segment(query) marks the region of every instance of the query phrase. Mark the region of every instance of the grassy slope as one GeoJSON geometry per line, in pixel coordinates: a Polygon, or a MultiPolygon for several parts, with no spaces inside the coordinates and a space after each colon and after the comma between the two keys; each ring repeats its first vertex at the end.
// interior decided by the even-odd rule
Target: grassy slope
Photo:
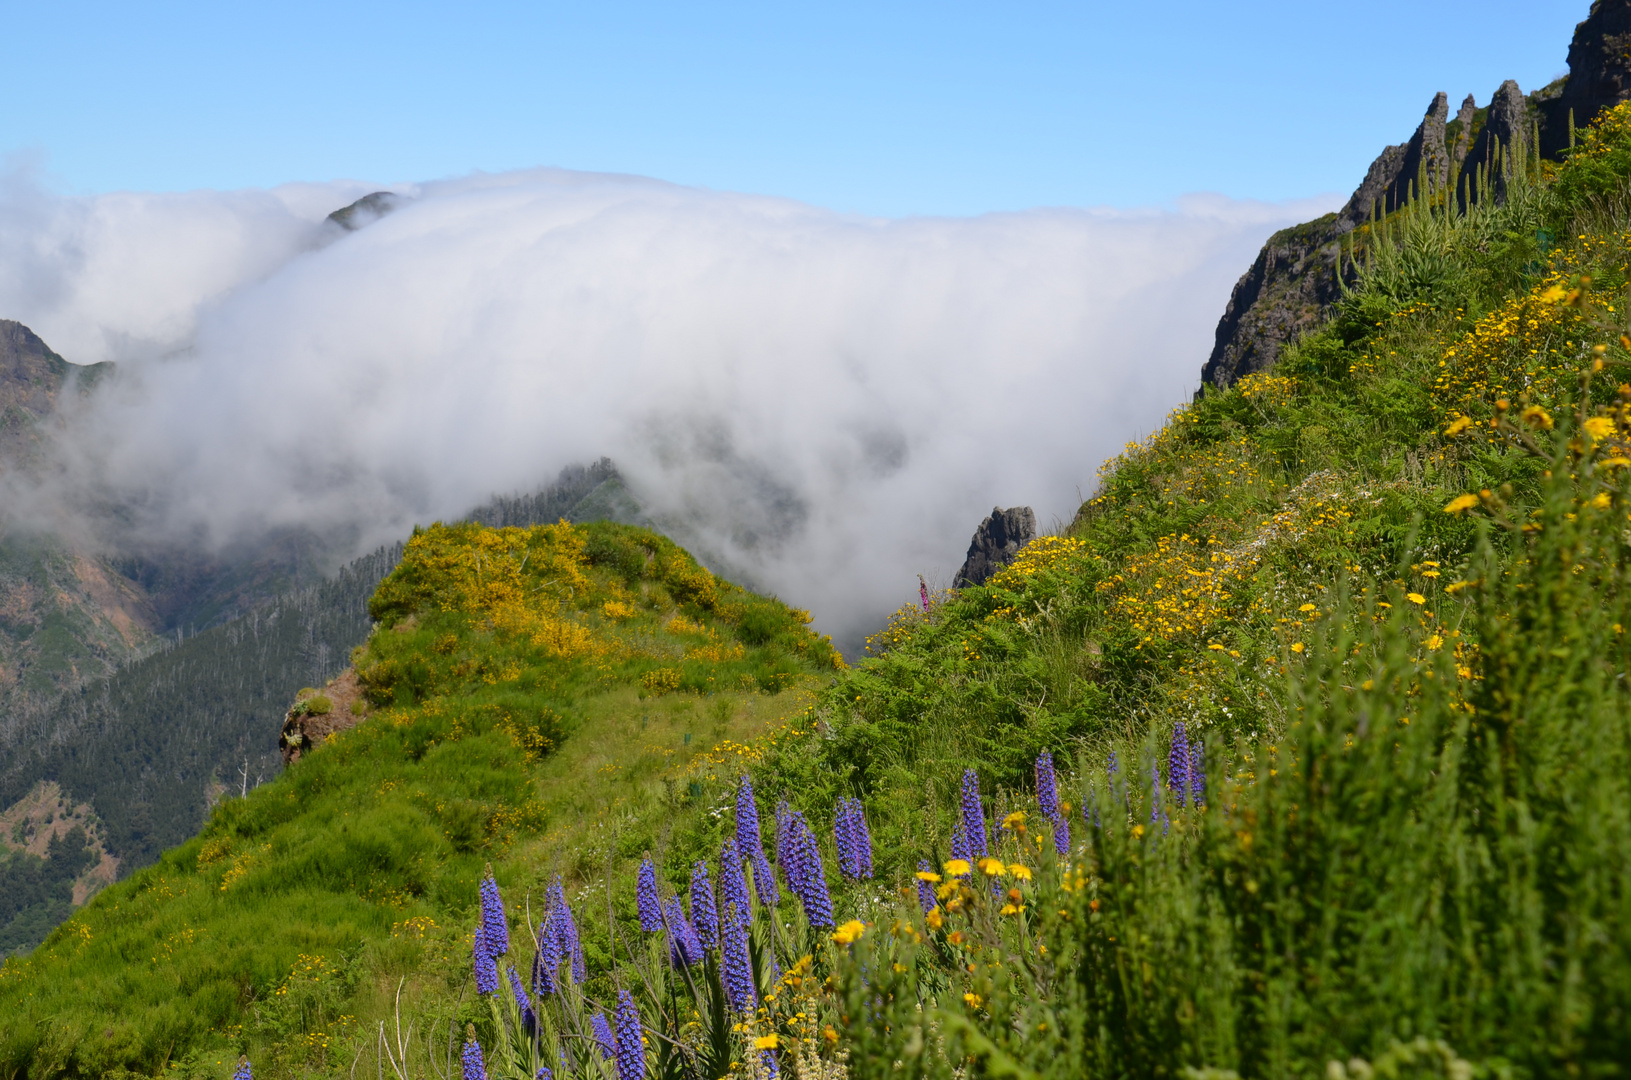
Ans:
{"type": "MultiPolygon", "coordinates": [[[[997,810],[1031,808],[1029,766],[1042,748],[1074,761],[1068,801],[1130,804],[1085,841],[1073,897],[1033,893],[1035,929],[1079,978],[1025,985],[1031,962],[1013,962],[1014,988],[978,973],[967,1015],[944,1020],[954,1050],[1042,1074],[1077,1075],[1090,1047],[1095,1075],[1173,1075],[1181,1064],[1230,1066],[1252,1076],[1320,1073],[1326,1055],[1387,1055],[1390,1038],[1448,1034],[1469,1054],[1519,1057],[1520,1072],[1592,1072],[1625,1051],[1628,757],[1624,643],[1626,470],[1614,462],[1631,424],[1612,377],[1588,384],[1581,418],[1609,424],[1608,442],[1584,442],[1569,414],[1594,355],[1623,366],[1624,290],[1630,253],[1631,113],[1622,112],[1554,182],[1515,185],[1509,202],[1464,216],[1412,211],[1359,238],[1369,269],[1334,323],[1289,352],[1278,369],[1178,411],[1162,432],[1118,458],[1066,536],[1039,543],[985,587],[943,598],[928,616],[904,611],[876,643],[882,655],[814,693],[812,720],[748,747],[684,758],[683,729],[738,739],[772,717],[805,714],[761,693],[640,698],[632,686],[786,685],[822,666],[799,659],[797,628],[776,605],[705,589],[686,564],[591,540],[588,563],[605,592],[571,589],[572,622],[635,651],[620,662],[518,602],[564,575],[531,562],[532,591],[476,595],[468,562],[381,590],[375,610],[400,629],[378,634],[359,667],[389,705],[268,790],[222,810],[206,834],[69,923],[30,962],[5,969],[5,1060],[38,1075],[171,1060],[174,1031],[194,1032],[185,1072],[223,1076],[241,1046],[270,1074],[347,1069],[401,976],[417,1015],[457,1015],[474,880],[490,856],[514,906],[560,871],[584,913],[592,983],[608,970],[601,902],[628,918],[630,861],[652,846],[674,884],[691,858],[717,848],[736,760],[755,772],[765,802],[785,794],[821,829],[839,792],[864,796],[887,880],[946,850],[959,773],[978,768],[997,810]],[[1170,809],[1171,844],[1139,785],[1107,788],[1102,767],[1111,749],[1143,776],[1179,719],[1206,740],[1216,792],[1205,815],[1170,809]],[[680,663],[657,660],[653,620],[677,603],[720,636],[693,649],[782,640],[782,649],[680,663]],[[510,667],[517,639],[572,653],[565,667],[510,667]],[[114,1034],[95,1038],[88,1009],[125,1001],[114,1034]],[[233,973],[196,935],[233,928],[233,973]],[[1443,510],[1466,491],[1486,493],[1469,513],[1443,510]],[[559,739],[554,756],[524,760],[538,738],[559,739]],[[652,607],[625,623],[604,600],[652,607]]],[[[942,1009],[955,1009],[964,967],[943,950],[871,964],[864,1009],[825,1005],[850,1042],[855,1076],[902,1059],[914,1074],[949,1075],[957,1053],[931,1061],[909,1007],[930,986],[942,1009]],[[874,1024],[882,990],[909,1012],[874,1024]]],[[[879,897],[838,891],[839,912],[879,912],[879,897]]],[[[991,922],[968,931],[1004,948],[991,922]]]]}
{"type": "Polygon", "coordinates": [[[260,1059],[302,1069],[330,1061],[330,1046],[369,1029],[398,973],[417,972],[433,999],[458,987],[461,926],[484,862],[517,894],[560,873],[571,883],[603,869],[605,856],[636,856],[698,817],[697,799],[674,774],[718,745],[759,736],[804,709],[810,686],[837,661],[828,644],[803,628],[804,615],[715,579],[670,542],[640,528],[600,524],[496,530],[464,525],[419,533],[374,602],[383,627],[356,660],[376,706],[366,721],[311,753],[276,781],[219,807],[200,836],[97,897],[28,959],[9,961],[0,976],[0,1075],[147,1073],[167,1067],[210,1074],[243,1043],[260,1059]]]}

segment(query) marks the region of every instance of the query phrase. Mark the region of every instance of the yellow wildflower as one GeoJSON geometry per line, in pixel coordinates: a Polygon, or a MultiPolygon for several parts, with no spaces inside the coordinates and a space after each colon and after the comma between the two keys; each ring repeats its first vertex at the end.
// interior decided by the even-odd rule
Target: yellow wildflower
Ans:
{"type": "Polygon", "coordinates": [[[939,883],[942,879],[940,875],[929,871],[918,871],[914,876],[919,880],[931,883],[939,883]]]}
{"type": "Polygon", "coordinates": [[[1529,425],[1549,430],[1554,427],[1554,421],[1546,410],[1537,405],[1529,405],[1520,415],[1521,419],[1529,425]]]}
{"type": "Polygon", "coordinates": [[[997,876],[1003,873],[1005,869],[1003,862],[995,857],[988,856],[978,860],[978,865],[982,872],[988,876],[997,876]]]}
{"type": "Polygon", "coordinates": [[[772,1033],[767,1035],[758,1037],[754,1041],[754,1048],[761,1050],[776,1049],[779,1045],[779,1035],[772,1033]]]}
{"type": "Polygon", "coordinates": [[[1586,432],[1593,440],[1600,441],[1613,435],[1615,430],[1614,421],[1608,417],[1598,416],[1587,419],[1582,426],[1586,432]]]}
{"type": "Polygon", "coordinates": [[[1031,880],[1033,876],[1031,870],[1026,866],[1019,864],[1011,864],[1006,868],[1009,875],[1022,880],[1031,880]]]}
{"type": "Polygon", "coordinates": [[[1417,605],[1425,605],[1426,599],[1421,593],[1411,592],[1406,595],[1406,599],[1410,602],[1417,605]]]}
{"type": "Polygon", "coordinates": [[[1460,434],[1472,426],[1472,420],[1464,414],[1455,418],[1445,430],[1443,434],[1446,436],[1455,436],[1460,434]]]}
{"type": "Polygon", "coordinates": [[[1478,505],[1478,496],[1472,494],[1462,494],[1451,500],[1444,508],[1444,513],[1457,514],[1478,505]]]}
{"type": "Polygon", "coordinates": [[[947,874],[954,877],[958,877],[969,874],[971,866],[967,860],[959,859],[953,859],[944,864],[944,869],[947,874]]]}
{"type": "Polygon", "coordinates": [[[848,945],[859,939],[864,933],[866,928],[864,923],[858,920],[852,920],[841,925],[831,936],[834,942],[843,945],[848,945]]]}

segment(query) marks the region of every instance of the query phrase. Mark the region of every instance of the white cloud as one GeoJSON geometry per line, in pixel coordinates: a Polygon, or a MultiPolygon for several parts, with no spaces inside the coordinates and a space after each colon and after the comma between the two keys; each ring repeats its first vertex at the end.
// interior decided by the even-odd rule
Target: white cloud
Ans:
{"type": "Polygon", "coordinates": [[[531,489],[569,462],[612,456],[647,505],[718,562],[816,613],[818,625],[847,639],[913,593],[919,570],[948,581],[977,522],[994,505],[1032,504],[1042,521],[1070,518],[1102,459],[1151,429],[1193,390],[1230,288],[1270,231],[1328,209],[1337,199],[1273,205],[1194,196],[1171,210],[1043,210],[960,219],[865,220],[782,200],[696,190],[635,178],[536,170],[422,185],[397,212],[335,241],[319,219],[367,189],[360,185],[311,185],[274,191],[52,199],[17,181],[0,193],[0,315],[22,319],[73,361],[124,360],[127,375],[74,424],[82,468],[160,510],[168,527],[205,529],[218,540],[273,525],[361,526],[367,541],[401,534],[411,522],[458,515],[492,493],[531,489]]]}

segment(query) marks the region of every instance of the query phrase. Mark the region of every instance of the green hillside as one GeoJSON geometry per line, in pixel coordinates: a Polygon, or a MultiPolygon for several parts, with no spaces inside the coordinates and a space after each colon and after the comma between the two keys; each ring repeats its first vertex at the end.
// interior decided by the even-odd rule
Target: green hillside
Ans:
{"type": "Polygon", "coordinates": [[[696,817],[696,794],[676,778],[687,763],[717,744],[762,733],[803,709],[807,685],[840,662],[828,643],[804,629],[807,616],[716,579],[671,542],[641,528],[602,523],[498,529],[469,524],[418,531],[371,604],[380,629],[354,659],[368,695],[357,724],[307,754],[275,781],[219,805],[200,836],[101,894],[26,959],[12,958],[0,972],[0,1075],[102,1075],[179,1067],[211,1076],[217,1049],[242,1039],[296,1071],[332,1062],[327,1046],[353,1037],[385,1004],[369,996],[401,973],[458,946],[459,920],[484,863],[491,861],[506,881],[594,869],[605,852],[637,854],[696,817]],[[573,861],[563,864],[555,839],[577,840],[573,861]]]}
{"type": "Polygon", "coordinates": [[[1625,1076],[1631,1055],[1631,414],[1631,104],[1609,112],[1559,164],[1507,156],[1503,193],[1433,191],[1344,241],[1344,298],[1328,324],[1287,351],[1276,368],[1175,410],[1164,428],[1105,466],[1099,490],[1063,535],[1038,539],[991,581],[898,613],[864,662],[846,671],[798,613],[720,582],[667,541],[632,527],[433,528],[417,535],[370,605],[382,626],[356,658],[361,722],[308,753],[274,784],[220,806],[202,835],[96,900],[0,977],[0,1076],[230,1075],[245,1052],[258,1076],[469,1075],[601,1077],[1122,1077],[1625,1076]]]}

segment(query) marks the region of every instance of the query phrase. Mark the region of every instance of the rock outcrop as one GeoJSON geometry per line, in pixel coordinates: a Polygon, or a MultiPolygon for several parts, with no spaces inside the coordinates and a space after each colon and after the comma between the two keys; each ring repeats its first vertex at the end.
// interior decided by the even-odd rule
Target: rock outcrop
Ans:
{"type": "Polygon", "coordinates": [[[379,191],[371,193],[328,215],[327,220],[348,232],[355,231],[379,219],[399,207],[406,197],[388,191],[379,191]]]}
{"type": "Polygon", "coordinates": [[[1203,382],[1223,389],[1247,374],[1270,369],[1286,345],[1325,322],[1342,291],[1338,277],[1341,238],[1377,213],[1392,213],[1425,188],[1436,191],[1448,185],[1461,202],[1487,195],[1502,200],[1510,181],[1536,151],[1553,159],[1568,147],[1570,128],[1587,125],[1600,111],[1631,98],[1631,0],[1595,0],[1586,19],[1577,25],[1568,55],[1567,77],[1526,96],[1512,79],[1500,84],[1486,109],[1479,110],[1471,94],[1463,102],[1452,125],[1447,123],[1447,96],[1436,94],[1415,134],[1406,143],[1384,148],[1344,207],[1334,214],[1274,234],[1236,286],[1217,330],[1214,347],[1202,371],[1203,382]]]}
{"type": "Polygon", "coordinates": [[[1585,127],[1602,110],[1631,98],[1631,0],[1597,0],[1592,5],[1588,17],[1576,26],[1568,53],[1568,76],[1557,94],[1538,104],[1542,119],[1541,152],[1553,158],[1567,147],[1570,116],[1575,127],[1585,127]]]}
{"type": "Polygon", "coordinates": [[[1526,160],[1533,149],[1533,127],[1538,117],[1514,80],[1505,80],[1495,92],[1483,123],[1461,168],[1455,189],[1467,198],[1477,199],[1481,179],[1486,180],[1496,199],[1504,199],[1507,186],[1518,166],[1517,161],[1526,160]]]}
{"type": "Polygon", "coordinates": [[[1503,81],[1486,109],[1479,110],[1471,94],[1463,101],[1453,124],[1447,124],[1447,97],[1437,93],[1415,133],[1406,143],[1383,148],[1346,205],[1335,214],[1275,233],[1237,284],[1217,330],[1215,345],[1202,371],[1202,383],[1225,388],[1243,376],[1272,367],[1284,346],[1323,323],[1342,291],[1338,279],[1340,238],[1369,219],[1373,209],[1390,214],[1425,186],[1436,191],[1449,184],[1459,200],[1478,199],[1482,190],[1498,200],[1504,198],[1509,181],[1538,148],[1542,156],[1554,158],[1568,148],[1570,126],[1585,127],[1601,110],[1631,99],[1631,0],[1595,0],[1586,19],[1577,25],[1568,54],[1569,73],[1564,79],[1525,96],[1515,81],[1503,81]]]}
{"type": "Polygon", "coordinates": [[[283,764],[288,766],[324,743],[329,737],[359,724],[366,716],[367,703],[353,669],[348,668],[319,690],[302,691],[286,716],[280,731],[278,744],[283,764]]]}
{"type": "Polygon", "coordinates": [[[1216,332],[1214,348],[1202,372],[1203,383],[1225,388],[1245,375],[1271,368],[1284,346],[1321,325],[1343,290],[1339,275],[1341,238],[1376,214],[1390,213],[1408,202],[1421,186],[1437,191],[1450,181],[1452,154],[1446,142],[1448,107],[1446,94],[1440,91],[1431,101],[1418,128],[1406,143],[1383,148],[1341,211],[1273,234],[1253,264],[1237,283],[1216,332]]]}
{"type": "Polygon", "coordinates": [[[954,580],[954,587],[959,588],[983,584],[991,575],[1012,561],[1015,555],[1036,536],[1036,519],[1031,507],[994,508],[991,515],[983,520],[974,534],[965,561],[954,580]]]}

